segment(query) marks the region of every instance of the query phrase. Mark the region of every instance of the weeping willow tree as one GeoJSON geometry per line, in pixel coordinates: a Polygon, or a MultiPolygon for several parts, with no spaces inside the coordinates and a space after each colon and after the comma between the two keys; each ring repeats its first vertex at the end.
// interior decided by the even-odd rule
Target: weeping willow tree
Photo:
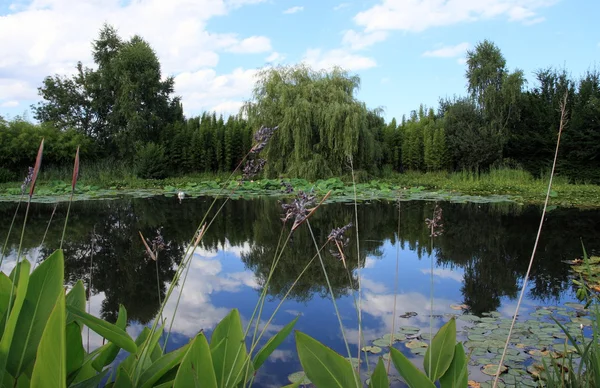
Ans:
{"type": "Polygon", "coordinates": [[[360,78],[338,68],[328,71],[316,71],[303,64],[294,66],[283,66],[261,70],[254,88],[252,100],[246,103],[241,112],[246,115],[254,129],[263,126],[279,126],[265,151],[268,162],[265,171],[268,177],[276,177],[281,175],[310,179],[323,178],[342,174],[351,156],[355,169],[374,170],[380,157],[381,149],[377,135],[380,130],[376,125],[384,125],[384,121],[379,119],[380,110],[369,110],[364,103],[356,99],[354,95],[360,84],[360,78]]]}

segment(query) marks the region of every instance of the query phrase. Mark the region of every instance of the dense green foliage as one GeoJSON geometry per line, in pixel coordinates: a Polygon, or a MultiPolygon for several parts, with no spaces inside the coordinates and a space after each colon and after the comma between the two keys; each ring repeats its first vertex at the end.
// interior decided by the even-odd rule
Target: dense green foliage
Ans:
{"type": "Polygon", "coordinates": [[[354,168],[371,170],[376,166],[381,154],[377,136],[384,124],[377,111],[368,110],[354,95],[360,84],[359,78],[337,68],[329,72],[315,71],[303,65],[298,66],[271,68],[260,71],[253,95],[253,100],[246,104],[243,109],[253,127],[264,125],[269,127],[278,126],[279,129],[271,141],[266,153],[269,163],[266,169],[267,176],[275,177],[282,175],[312,179],[341,174],[351,158],[355,164],[354,168]]]}
{"type": "Polygon", "coordinates": [[[184,117],[180,98],[173,96],[173,77],[163,79],[158,58],[148,43],[137,35],[125,42],[112,27],[106,25],[92,45],[96,69],[85,68],[78,63],[76,75],[69,78],[59,76],[47,77],[39,89],[43,101],[33,108],[40,125],[31,124],[19,119],[0,122],[0,181],[15,180],[22,176],[40,138],[46,137],[50,166],[63,166],[78,143],[82,146],[82,172],[85,176],[87,160],[107,160],[106,164],[128,163],[139,178],[160,178],[197,173],[232,172],[252,148],[252,134],[262,126],[278,127],[262,155],[268,160],[263,173],[269,178],[298,177],[310,180],[348,175],[353,167],[359,178],[384,176],[392,172],[421,171],[471,171],[477,173],[501,166],[523,168],[535,176],[546,176],[552,162],[560,119],[559,104],[568,91],[567,112],[569,122],[562,139],[557,173],[574,181],[600,183],[600,71],[589,71],[579,80],[569,77],[566,70],[542,69],[535,72],[535,82],[527,89],[523,71],[509,69],[500,49],[486,39],[467,52],[466,72],[467,94],[440,100],[437,110],[421,106],[399,121],[394,118],[387,124],[381,116],[381,109],[370,109],[355,96],[361,82],[359,77],[338,68],[328,71],[316,71],[304,65],[269,67],[259,71],[252,97],[236,115],[225,118],[206,112],[196,117],[184,117]]]}

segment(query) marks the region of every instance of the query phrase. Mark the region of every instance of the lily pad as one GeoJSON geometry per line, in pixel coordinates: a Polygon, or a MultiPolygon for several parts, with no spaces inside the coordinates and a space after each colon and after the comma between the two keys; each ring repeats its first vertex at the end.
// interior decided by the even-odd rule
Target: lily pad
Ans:
{"type": "Polygon", "coordinates": [[[424,348],[428,347],[428,344],[424,342],[416,340],[411,340],[413,341],[410,341],[405,344],[407,348],[411,349],[418,348],[424,348]]]}
{"type": "Polygon", "coordinates": [[[572,319],[572,322],[580,324],[582,324],[585,326],[589,326],[592,324],[592,320],[588,319],[590,318],[580,317],[576,317],[572,319]]]}
{"type": "Polygon", "coordinates": [[[296,383],[300,380],[300,385],[308,385],[312,383],[305,374],[304,370],[290,374],[287,379],[292,383],[296,383]]]}
{"type": "MultiPolygon", "coordinates": [[[[490,364],[483,366],[482,371],[482,373],[483,373],[490,376],[495,376],[498,370],[498,364],[490,364]]],[[[502,365],[500,369],[500,374],[504,373],[509,369],[504,365],[502,365]]]]}
{"type": "Polygon", "coordinates": [[[366,346],[362,348],[362,351],[371,352],[369,353],[377,354],[381,352],[382,350],[382,348],[377,346],[366,346]]]}
{"type": "Polygon", "coordinates": [[[479,322],[480,320],[480,318],[474,315],[467,314],[465,315],[460,315],[459,314],[458,319],[468,322],[479,322]]]}
{"type": "Polygon", "coordinates": [[[388,339],[387,341],[384,339],[377,339],[373,341],[373,345],[377,346],[378,347],[388,347],[390,346],[390,342],[388,339]]]}

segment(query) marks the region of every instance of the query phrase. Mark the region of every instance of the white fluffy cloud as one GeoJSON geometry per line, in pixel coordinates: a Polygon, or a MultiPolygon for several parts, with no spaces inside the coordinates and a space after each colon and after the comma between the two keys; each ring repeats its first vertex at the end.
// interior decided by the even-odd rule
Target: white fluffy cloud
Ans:
{"type": "Polygon", "coordinates": [[[471,46],[468,42],[464,42],[453,46],[444,46],[437,49],[425,51],[422,56],[428,57],[432,57],[451,58],[460,56],[465,54],[466,50],[471,46]]]}
{"type": "Polygon", "coordinates": [[[400,30],[418,32],[434,27],[446,26],[462,22],[469,22],[500,17],[506,18],[510,21],[518,21],[530,24],[533,20],[537,22],[542,21],[536,12],[540,9],[554,4],[557,0],[383,0],[378,4],[356,15],[354,21],[360,26],[364,27],[367,32],[381,30],[400,30]]]}
{"type": "MultiPolygon", "coordinates": [[[[77,61],[82,61],[85,65],[92,66],[91,43],[96,38],[100,29],[105,22],[116,27],[120,36],[126,39],[137,33],[151,44],[160,59],[164,74],[192,74],[217,66],[220,52],[228,52],[244,54],[268,52],[272,50],[270,39],[264,36],[243,37],[233,33],[212,33],[206,30],[206,22],[213,17],[225,15],[233,9],[249,4],[259,3],[264,0],[175,0],[168,2],[157,0],[139,0],[123,5],[120,0],[92,0],[88,1],[68,0],[34,0],[26,4],[16,3],[11,6],[12,13],[0,17],[0,42],[0,104],[16,101],[37,99],[37,89],[45,76],[57,73],[67,75],[73,73],[77,61]]],[[[243,88],[234,93],[230,87],[225,93],[219,92],[216,100],[204,99],[202,109],[219,105],[224,106],[223,95],[239,96],[248,90],[243,83],[243,88]]],[[[239,71],[223,76],[238,85],[239,71]]],[[[187,91],[180,82],[175,91],[184,96],[187,91]]],[[[183,100],[187,105],[200,106],[200,102],[183,100]]],[[[211,79],[219,81],[219,76],[212,74],[211,79]]]]}
{"type": "Polygon", "coordinates": [[[309,49],[305,54],[303,61],[314,68],[319,69],[330,69],[335,66],[340,66],[347,70],[352,71],[368,69],[376,66],[376,61],[372,58],[356,54],[348,50],[342,49],[336,49],[325,51],[318,49],[309,49]]]}
{"type": "Polygon", "coordinates": [[[246,70],[239,68],[228,74],[222,75],[218,75],[214,69],[203,69],[193,72],[185,72],[178,74],[175,78],[175,86],[178,94],[182,96],[184,107],[186,111],[196,111],[202,109],[207,109],[214,110],[221,113],[231,113],[236,112],[242,104],[242,100],[246,99],[250,96],[255,80],[256,70],[252,69],[246,70]]]}
{"type": "Polygon", "coordinates": [[[366,48],[378,42],[384,41],[387,37],[387,32],[383,31],[375,31],[368,33],[358,32],[353,30],[349,30],[344,33],[342,41],[343,44],[350,46],[350,48],[354,50],[358,50],[366,48]]]}
{"type": "Polygon", "coordinates": [[[295,6],[290,8],[289,8],[283,11],[284,14],[292,14],[303,11],[304,9],[304,7],[302,6],[295,6]]]}

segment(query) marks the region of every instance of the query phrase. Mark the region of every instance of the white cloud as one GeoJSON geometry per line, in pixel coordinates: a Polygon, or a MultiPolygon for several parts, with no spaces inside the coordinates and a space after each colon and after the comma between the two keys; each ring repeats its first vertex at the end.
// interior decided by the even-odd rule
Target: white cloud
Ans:
{"type": "Polygon", "coordinates": [[[275,51],[274,50],[265,60],[266,62],[273,63],[282,62],[285,58],[285,56],[275,51]]]}
{"type": "Polygon", "coordinates": [[[289,8],[283,11],[284,14],[293,14],[304,10],[304,7],[302,6],[296,6],[289,8]]]}
{"type": "Polygon", "coordinates": [[[343,44],[350,46],[350,48],[354,50],[358,50],[366,48],[374,44],[385,40],[388,36],[387,32],[383,31],[374,31],[369,33],[357,32],[353,30],[349,30],[344,33],[342,41],[343,44]]]}
{"type": "Polygon", "coordinates": [[[4,102],[0,104],[0,107],[9,108],[17,107],[19,105],[19,101],[14,100],[10,100],[5,102],[4,102]]]}
{"type": "MultiPolygon", "coordinates": [[[[87,66],[93,65],[91,54],[91,43],[96,37],[105,22],[114,26],[123,40],[137,34],[146,39],[156,52],[161,62],[163,74],[195,73],[200,70],[217,66],[220,52],[226,51],[238,53],[259,53],[271,51],[271,43],[268,37],[261,36],[244,37],[233,33],[213,33],[207,30],[207,22],[213,17],[222,16],[243,5],[260,3],[264,0],[175,0],[169,3],[159,0],[143,0],[128,2],[125,6],[121,0],[93,1],[84,2],[73,0],[35,0],[27,4],[15,7],[13,12],[0,17],[0,74],[0,104],[9,101],[38,100],[37,90],[45,76],[56,74],[72,75],[78,60],[87,66]]],[[[221,105],[225,102],[218,98],[206,104],[212,106],[221,105]]],[[[180,83],[175,91],[178,95],[187,92],[179,90],[180,83]]],[[[224,77],[236,79],[236,74],[229,74],[224,77]]]]}
{"type": "Polygon", "coordinates": [[[319,69],[330,69],[335,66],[339,66],[347,70],[351,71],[368,69],[376,66],[376,61],[372,58],[355,54],[347,50],[341,49],[336,49],[327,51],[323,51],[320,49],[308,49],[303,59],[303,61],[314,68],[319,69]]]}
{"type": "Polygon", "coordinates": [[[333,8],[336,11],[341,9],[346,8],[350,6],[350,3],[341,3],[339,4],[333,8]]]}
{"type": "Polygon", "coordinates": [[[271,43],[269,38],[261,36],[251,36],[253,37],[246,38],[235,44],[228,50],[235,53],[260,53],[272,50],[271,49],[271,43]]]}
{"type": "MultiPolygon", "coordinates": [[[[449,269],[439,268],[437,268],[433,270],[433,275],[440,278],[452,279],[458,282],[462,282],[463,280],[463,274],[457,271],[449,269]]],[[[432,273],[430,269],[421,269],[421,272],[428,275],[432,273]]]]}
{"type": "Polygon", "coordinates": [[[217,75],[216,71],[212,69],[204,69],[193,72],[185,72],[178,74],[175,78],[175,86],[178,94],[182,97],[185,112],[205,110],[214,110],[223,113],[236,113],[243,101],[248,98],[254,85],[256,70],[252,69],[246,70],[239,68],[229,74],[221,75],[217,75]]]}
{"type": "Polygon", "coordinates": [[[471,22],[503,17],[511,21],[529,22],[537,17],[537,10],[553,5],[558,0],[383,0],[378,4],[357,14],[354,19],[357,24],[364,27],[367,32],[379,30],[400,30],[418,32],[434,27],[446,26],[464,22],[471,22]]]}
{"type": "Polygon", "coordinates": [[[426,57],[436,57],[447,58],[456,57],[465,54],[466,50],[471,46],[468,42],[464,42],[453,46],[446,46],[433,50],[425,51],[422,55],[426,57]]]}

